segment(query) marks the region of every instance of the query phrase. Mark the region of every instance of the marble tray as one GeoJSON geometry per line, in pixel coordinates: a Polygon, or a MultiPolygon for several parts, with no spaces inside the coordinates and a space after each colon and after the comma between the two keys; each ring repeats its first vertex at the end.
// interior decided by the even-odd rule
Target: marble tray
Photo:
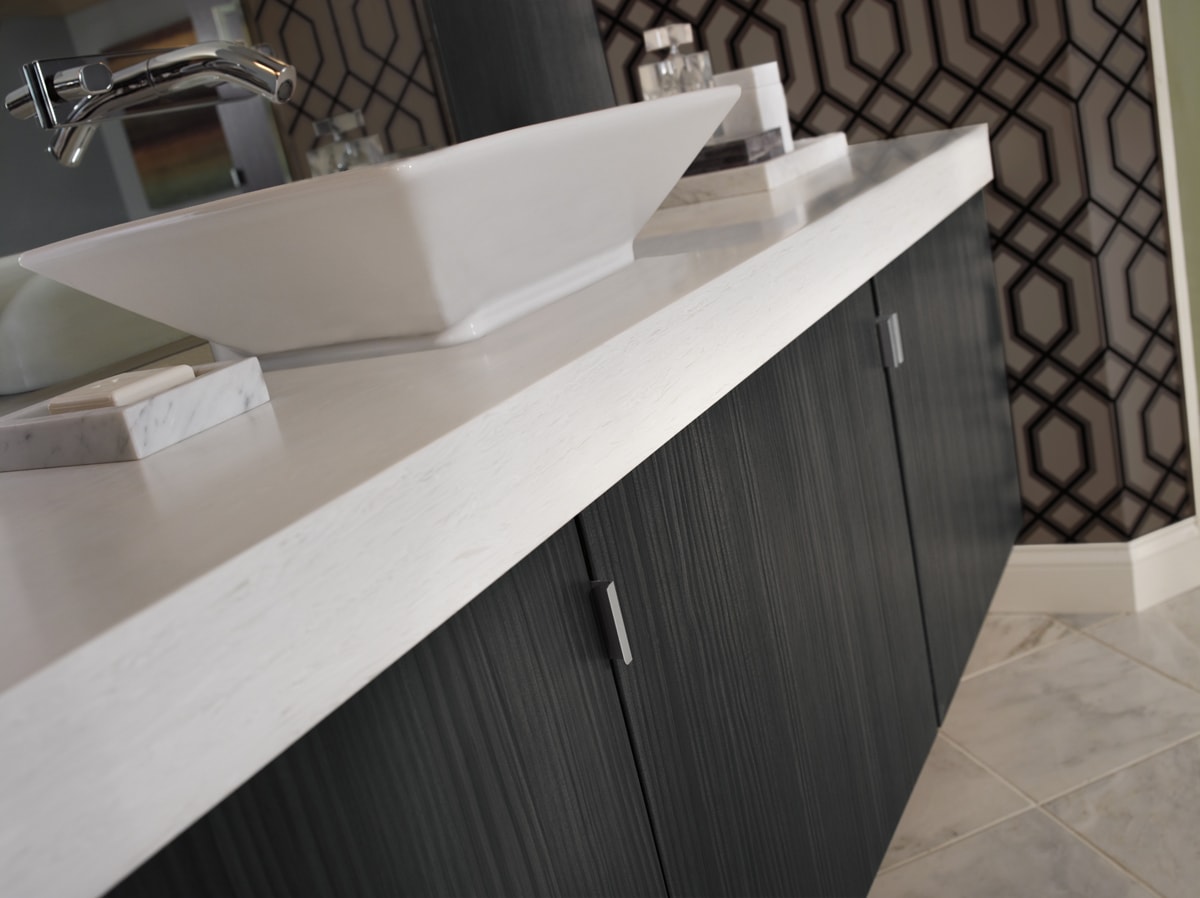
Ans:
{"type": "Polygon", "coordinates": [[[257,357],[242,360],[195,366],[196,379],[130,405],[50,415],[47,400],[0,418],[0,472],[140,459],[263,404],[270,399],[257,357]]]}
{"type": "Polygon", "coordinates": [[[773,190],[829,163],[848,156],[848,147],[845,134],[840,132],[796,141],[793,151],[767,161],[714,172],[709,172],[681,178],[662,204],[664,208],[728,197],[773,190]]]}

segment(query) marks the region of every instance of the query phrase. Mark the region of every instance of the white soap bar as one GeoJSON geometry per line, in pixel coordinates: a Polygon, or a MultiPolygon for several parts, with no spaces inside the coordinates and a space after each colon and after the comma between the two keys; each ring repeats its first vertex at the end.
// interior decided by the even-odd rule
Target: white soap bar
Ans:
{"type": "Polygon", "coordinates": [[[124,406],[137,402],[194,379],[195,373],[187,364],[168,367],[133,371],[100,380],[60,395],[49,401],[48,411],[53,414],[103,408],[124,406]]]}

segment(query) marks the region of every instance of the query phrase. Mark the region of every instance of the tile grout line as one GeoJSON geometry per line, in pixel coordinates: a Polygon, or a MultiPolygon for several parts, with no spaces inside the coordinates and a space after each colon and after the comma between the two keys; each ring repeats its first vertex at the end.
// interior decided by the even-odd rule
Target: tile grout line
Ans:
{"type": "Polygon", "coordinates": [[[1016,817],[1037,810],[1036,806],[1031,804],[1008,813],[995,820],[964,833],[957,835],[934,847],[923,851],[911,857],[897,862],[886,867],[881,867],[876,876],[878,877],[896,870],[950,847],[958,843],[991,829],[1016,817]]]}
{"type": "Polygon", "coordinates": [[[1121,611],[1105,612],[1064,612],[1042,611],[989,611],[986,616],[995,618],[1036,617],[1048,617],[1065,627],[1082,633],[1087,629],[1115,619],[1134,615],[1138,612],[1121,611]],[[1099,617],[1099,619],[1083,627],[1067,622],[1063,616],[1088,615],[1099,617]]]}
{"type": "Polygon", "coordinates": [[[1066,632],[1065,636],[1047,643],[1035,646],[1018,654],[1007,657],[993,664],[962,676],[960,682],[966,682],[983,674],[991,672],[1012,662],[1025,658],[1042,650],[1061,643],[1077,632],[1051,618],[1053,622],[1058,623],[1066,632]]]}
{"type": "Polygon", "coordinates": [[[1200,738],[1200,729],[1188,735],[1173,741],[1163,746],[1113,768],[1104,773],[1090,778],[1076,785],[1057,793],[1037,803],[1039,807],[1046,805],[1065,797],[1114,775],[1181,746],[1189,742],[1200,738]]]}
{"type": "MultiPolygon", "coordinates": [[[[1158,890],[1152,887],[1139,876],[1071,826],[1066,822],[1056,817],[1046,806],[1051,803],[1175,748],[1194,740],[1200,739],[1200,732],[1195,732],[1119,766],[1104,773],[1040,801],[1027,793],[944,733],[939,735],[981,767],[1032,802],[1032,807],[1024,809],[1040,811],[1081,841],[1088,847],[1102,856],[1112,864],[1124,871],[1153,895],[1164,898],[1158,890]]],[[[921,856],[927,856],[948,847],[961,839],[955,839],[946,842],[921,856]]],[[[1011,819],[1022,811],[1007,817],[977,831],[972,835],[1011,819]]],[[[905,865],[907,861],[887,869],[893,870],[905,865]]]]}
{"type": "MultiPolygon", "coordinates": [[[[1042,800],[1031,795],[947,734],[943,729],[939,729],[938,737],[1027,802],[1026,806],[1006,814],[986,824],[957,835],[901,861],[879,869],[876,878],[893,872],[1003,824],[1034,809],[1084,845],[1090,852],[1100,855],[1109,865],[1130,877],[1153,896],[1164,897],[1159,891],[1064,820],[1059,819],[1048,808],[1049,804],[1199,738],[1200,730],[1182,737],[1042,800]]],[[[1014,655],[962,677],[963,683],[1045,650],[1069,642],[1071,635],[1084,636],[1093,643],[1193,693],[1200,694],[1200,688],[1176,677],[1106,641],[1091,631],[1131,615],[1122,613],[1113,613],[1084,627],[1076,626],[1048,612],[1021,613],[1044,617],[1066,630],[1064,636],[1014,655]]],[[[996,616],[1020,616],[1015,611],[1009,615],[1001,613],[996,616]]]]}
{"type": "Polygon", "coordinates": [[[1112,651],[1164,678],[1186,688],[1193,693],[1200,694],[1200,688],[1160,669],[1147,662],[1132,655],[1120,648],[1107,642],[1090,632],[1081,632],[1082,635],[1090,639],[1103,647],[1112,651]]]}
{"type": "Polygon", "coordinates": [[[1090,840],[1063,821],[1057,818],[1044,807],[1040,806],[1035,809],[1066,832],[1069,836],[1074,838],[1092,852],[1098,855],[1112,866],[1129,876],[1156,898],[1165,898],[1161,892],[1152,886],[1136,873],[1090,840]]]}
{"type": "Polygon", "coordinates": [[[1036,653],[1067,641],[1073,635],[1090,636],[1089,630],[1116,619],[1128,616],[1127,613],[1115,612],[1111,615],[1093,623],[1087,628],[1076,627],[1047,612],[990,612],[987,616],[996,618],[1005,617],[1045,617],[1068,632],[1066,636],[1032,648],[960,677],[960,682],[966,682],[986,673],[991,672],[1012,662],[1026,658],[1036,653]]]}
{"type": "Polygon", "coordinates": [[[1004,784],[1030,802],[1030,807],[1035,807],[1039,804],[1037,798],[1031,795],[1004,776],[996,770],[943,731],[939,734],[948,742],[968,758],[994,777],[998,779],[1004,784]]]}
{"type": "Polygon", "coordinates": [[[1200,737],[1199,729],[1155,749],[1094,776],[1044,799],[1039,799],[1027,792],[944,732],[939,731],[939,735],[974,762],[1025,798],[1034,806],[1041,807],[1134,766],[1200,737]]]}
{"type": "Polygon", "coordinates": [[[1117,619],[1123,618],[1129,616],[1131,612],[1113,612],[1113,613],[1098,620],[1084,627],[1081,627],[1070,623],[1052,614],[1050,616],[1057,621],[1063,626],[1077,633],[1086,635],[1090,630],[1117,619]]]}
{"type": "MultiPolygon", "coordinates": [[[[943,725],[938,731],[939,735],[973,761],[1038,806],[1055,800],[1125,769],[1200,736],[1199,730],[1127,762],[1041,801],[1028,793],[974,754],[947,733],[943,725]]],[[[1160,677],[1185,688],[1195,694],[1200,694],[1200,689],[1174,677],[1108,643],[1089,632],[1064,625],[1076,634],[1160,677]]],[[[1060,639],[1037,648],[976,673],[972,677],[999,669],[1011,661],[1027,658],[1044,650],[1067,643],[1069,639],[1060,639]]],[[[1092,626],[1098,626],[1123,615],[1115,615],[1092,626]]],[[[969,678],[963,677],[963,683],[969,678]]]]}
{"type": "Polygon", "coordinates": [[[954,837],[909,859],[899,862],[877,872],[878,876],[907,865],[913,862],[994,827],[1013,818],[1036,808],[1037,804],[1036,800],[1017,787],[986,764],[981,761],[946,734],[940,727],[936,738],[942,738],[953,748],[1027,802],[1026,806],[962,835],[954,837]]]}
{"type": "Polygon", "coordinates": [[[963,676],[960,681],[964,683],[1001,668],[1012,662],[1027,658],[1047,648],[1060,644],[1076,634],[1069,630],[1067,636],[1049,643],[1035,647],[1019,654],[1014,655],[996,663],[963,676]]]}
{"type": "Polygon", "coordinates": [[[987,831],[1024,814],[1034,811],[1039,812],[1079,841],[1091,851],[1098,854],[1111,865],[1124,872],[1156,898],[1166,898],[1160,892],[1123,864],[1089,839],[1049,811],[1046,805],[1126,769],[1193,740],[1200,739],[1200,732],[1194,733],[1078,785],[1044,800],[1039,801],[1011,782],[943,732],[938,735],[991,775],[1029,802],[1027,806],[1009,813],[987,824],[947,840],[914,856],[877,871],[876,878],[900,869],[913,863],[987,831]]]}
{"type": "MultiPolygon", "coordinates": [[[[1164,898],[1163,894],[1122,862],[1049,810],[1050,804],[1131,768],[1200,738],[1200,731],[1194,732],[1110,769],[1042,800],[1031,795],[940,729],[938,737],[1027,802],[1027,806],[1004,815],[984,825],[954,836],[934,846],[879,870],[876,878],[893,872],[985,832],[1033,810],[1067,833],[1091,852],[1100,856],[1111,867],[1127,875],[1151,895],[1164,898]]],[[[1083,636],[1095,644],[1193,693],[1200,694],[1200,687],[1184,681],[1106,641],[1092,631],[1130,615],[1117,613],[1102,618],[1085,627],[1076,626],[1052,614],[1034,612],[1031,616],[1043,616],[1064,629],[1066,633],[1059,638],[1014,655],[962,677],[963,683],[1049,648],[1067,643],[1072,635],[1083,636]]]]}

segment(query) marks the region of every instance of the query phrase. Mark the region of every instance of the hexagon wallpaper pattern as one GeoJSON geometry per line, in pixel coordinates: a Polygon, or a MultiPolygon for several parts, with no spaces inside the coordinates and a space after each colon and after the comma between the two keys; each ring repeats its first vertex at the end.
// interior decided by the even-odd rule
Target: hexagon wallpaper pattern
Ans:
{"type": "MultiPolygon", "coordinates": [[[[996,180],[986,193],[1000,291],[1025,519],[1023,543],[1125,541],[1194,514],[1148,48],[1144,0],[594,0],[618,101],[632,101],[643,30],[671,21],[690,21],[718,71],[775,59],[781,65],[794,132],[799,137],[843,130],[856,142],[982,122],[991,127],[996,180]]],[[[276,108],[293,171],[307,173],[304,152],[315,143],[309,122],[352,108],[363,108],[370,130],[383,135],[389,149],[444,145],[447,136],[429,55],[422,43],[414,0],[243,0],[256,38],[273,45],[300,70],[302,88],[292,106],[276,108]]]]}
{"type": "Polygon", "coordinates": [[[413,0],[243,0],[246,20],[255,39],[270,46],[297,68],[300,89],[289,104],[272,107],[291,171],[305,177],[309,171],[305,153],[318,143],[311,123],[355,108],[363,111],[367,132],[380,135],[388,152],[440,147],[447,143],[447,128],[413,0]]]}
{"type": "Polygon", "coordinates": [[[1194,514],[1157,139],[1143,0],[596,0],[598,18],[619,100],[632,99],[643,30],[669,21],[690,21],[718,71],[778,59],[797,137],[843,130],[856,142],[981,122],[991,127],[996,179],[986,195],[1006,332],[1006,353],[1020,467],[1026,543],[1125,541],[1194,514]]]}

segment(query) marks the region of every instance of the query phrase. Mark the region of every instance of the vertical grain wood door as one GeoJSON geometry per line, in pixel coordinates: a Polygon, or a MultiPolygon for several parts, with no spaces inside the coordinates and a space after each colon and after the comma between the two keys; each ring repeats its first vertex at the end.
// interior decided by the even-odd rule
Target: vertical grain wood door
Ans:
{"type": "Polygon", "coordinates": [[[341,898],[453,895],[564,896],[664,895],[664,885],[612,674],[589,600],[587,574],[574,525],[567,526],[111,892],[115,896],[335,896],[341,898]]]}
{"type": "Polygon", "coordinates": [[[506,130],[614,106],[616,101],[592,0],[422,0],[418,7],[431,38],[429,49],[437,71],[439,88],[454,141],[461,142],[506,130]]]}
{"type": "Polygon", "coordinates": [[[934,706],[887,392],[869,287],[863,288],[702,416],[580,516],[581,531],[596,578],[616,581],[632,650],[632,665],[615,665],[670,892],[680,896],[865,896],[935,733],[934,706]]]}
{"type": "Polygon", "coordinates": [[[874,279],[880,315],[898,314],[904,351],[903,365],[888,371],[939,712],[944,718],[1020,527],[1020,499],[1001,335],[1000,308],[981,194],[963,206],[874,279]]]}

